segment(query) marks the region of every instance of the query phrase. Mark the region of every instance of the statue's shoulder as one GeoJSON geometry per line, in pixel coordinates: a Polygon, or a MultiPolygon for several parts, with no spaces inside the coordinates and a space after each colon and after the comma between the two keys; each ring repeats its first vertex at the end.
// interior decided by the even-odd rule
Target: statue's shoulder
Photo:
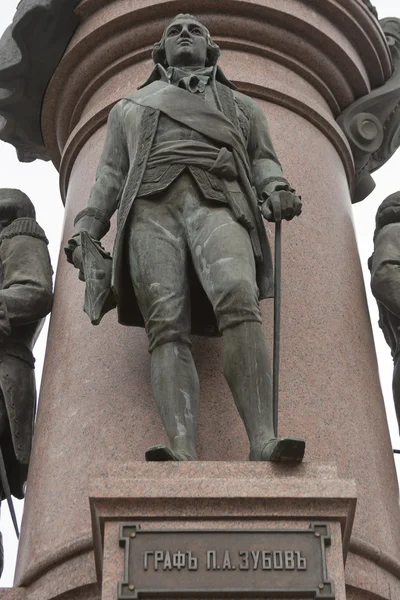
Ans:
{"type": "Polygon", "coordinates": [[[135,91],[125,96],[120,102],[137,102],[150,95],[156,93],[160,93],[163,89],[167,88],[171,85],[167,82],[157,80],[141,87],[135,91]]]}
{"type": "Polygon", "coordinates": [[[108,118],[108,123],[113,122],[115,123],[124,121],[128,112],[137,107],[137,102],[136,100],[140,98],[139,91],[136,91],[119,99],[110,110],[108,118]]]}
{"type": "MultiPolygon", "coordinates": [[[[110,113],[112,112],[115,114],[122,113],[124,108],[135,103],[135,101],[140,100],[145,94],[141,93],[146,89],[144,88],[142,89],[136,90],[124,96],[117,101],[114,105],[110,111],[110,113]]],[[[145,86],[148,87],[150,86],[145,86]]]]}
{"type": "Polygon", "coordinates": [[[144,96],[143,95],[142,91],[146,89],[149,86],[146,86],[146,88],[139,89],[132,92],[123,97],[119,102],[119,104],[123,105],[130,101],[133,102],[138,99],[139,99],[144,96]]]}
{"type": "Polygon", "coordinates": [[[238,90],[233,90],[233,96],[235,100],[236,104],[240,105],[238,106],[243,106],[243,108],[250,112],[252,111],[254,107],[257,103],[251,98],[245,94],[241,93],[243,92],[238,92],[238,90]]]}
{"type": "Polygon", "coordinates": [[[236,105],[247,115],[249,119],[255,107],[257,107],[257,103],[250,97],[236,90],[233,93],[236,105]]]}
{"type": "Polygon", "coordinates": [[[247,95],[240,92],[236,89],[237,90],[232,90],[235,100],[244,102],[246,104],[251,105],[253,102],[253,100],[247,95]]]}

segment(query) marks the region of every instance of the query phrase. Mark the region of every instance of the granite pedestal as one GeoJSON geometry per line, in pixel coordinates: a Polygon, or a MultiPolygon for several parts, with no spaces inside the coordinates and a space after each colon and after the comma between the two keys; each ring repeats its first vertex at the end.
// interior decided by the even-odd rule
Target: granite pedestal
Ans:
{"type": "MultiPolygon", "coordinates": [[[[245,532],[280,530],[290,530],[306,532],[310,526],[317,529],[310,534],[319,538],[321,523],[329,532],[330,539],[325,550],[328,581],[318,580],[316,587],[317,597],[328,598],[332,592],[335,600],[346,600],[344,569],[356,505],[356,490],[354,482],[338,479],[336,468],[331,465],[303,464],[297,468],[263,464],[211,462],[176,464],[130,464],[117,476],[113,473],[93,482],[89,490],[96,565],[102,600],[115,600],[119,583],[121,598],[141,597],[140,580],[158,591],[165,581],[173,580],[175,590],[183,590],[185,585],[194,585],[203,590],[203,596],[192,593],[192,597],[222,597],[212,593],[213,586],[219,587],[221,581],[227,581],[232,591],[224,596],[231,598],[257,597],[255,591],[250,595],[232,590],[243,590],[256,584],[263,564],[256,553],[247,558],[245,547],[250,536],[245,532]],[[157,531],[159,541],[160,532],[166,531],[167,545],[174,557],[174,543],[170,536],[175,535],[178,549],[184,547],[184,542],[176,532],[192,532],[187,545],[192,561],[181,568],[171,565],[163,563],[161,558],[154,564],[153,553],[146,551],[144,566],[140,564],[132,581],[127,576],[125,562],[126,549],[118,546],[121,531],[129,530],[136,543],[144,532],[157,531]],[[226,536],[229,556],[223,569],[226,550],[206,550],[198,542],[199,534],[210,531],[206,548],[215,548],[217,531],[230,531],[230,536],[237,537],[244,533],[243,539],[234,550],[231,537],[226,536]],[[252,565],[245,567],[248,560],[252,565]]],[[[285,565],[278,552],[275,565],[270,566],[265,558],[263,577],[265,588],[280,586],[280,580],[285,581],[290,570],[296,568],[292,563],[285,565]]],[[[256,546],[274,554],[264,532],[256,546]]],[[[297,594],[297,598],[310,598],[315,596],[297,594]]],[[[257,596],[272,598],[276,596],[264,593],[257,596]]],[[[139,553],[139,549],[133,545],[132,552],[139,553]]],[[[311,567],[304,563],[304,570],[309,571],[311,567]]],[[[155,591],[154,598],[163,598],[155,591]]]]}

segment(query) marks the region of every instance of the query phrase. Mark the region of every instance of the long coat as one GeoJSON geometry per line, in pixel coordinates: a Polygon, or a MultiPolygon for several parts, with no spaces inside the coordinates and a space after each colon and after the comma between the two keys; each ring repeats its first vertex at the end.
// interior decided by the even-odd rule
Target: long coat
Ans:
{"type": "Polygon", "coordinates": [[[31,449],[36,400],[36,391],[32,350],[43,323],[43,318],[50,312],[52,303],[52,271],[47,246],[47,240],[43,231],[33,218],[21,218],[14,221],[0,233],[0,386],[3,398],[0,402],[0,427],[2,431],[0,442],[12,495],[18,498],[24,498],[23,485],[27,477],[31,449]]]}
{"type": "MultiPolygon", "coordinates": [[[[137,104],[151,93],[156,76],[152,76],[150,84],[118,102],[109,114],[105,144],[98,167],[96,181],[91,191],[88,208],[98,209],[110,219],[118,207],[117,231],[113,253],[112,285],[117,303],[119,322],[123,324],[143,326],[143,320],[136,301],[129,273],[128,257],[125,248],[126,226],[131,208],[138,193],[157,128],[160,110],[137,104]]],[[[250,98],[232,89],[231,85],[217,67],[216,74],[216,87],[223,112],[240,136],[250,169],[250,176],[247,182],[253,198],[246,198],[251,205],[253,222],[249,226],[257,232],[261,248],[261,260],[256,260],[257,281],[261,298],[273,296],[272,260],[262,218],[257,205],[257,194],[261,196],[262,191],[276,181],[285,182],[280,164],[273,147],[266,118],[260,107],[250,98]]],[[[194,282],[191,291],[192,313],[192,333],[211,335],[218,333],[211,305],[202,289],[194,282]]],[[[95,218],[95,211],[81,218],[76,224],[74,233],[76,237],[82,229],[88,231],[92,238],[98,240],[104,236],[108,229],[104,219],[95,218]]],[[[73,245],[66,251],[70,261],[73,245]]]]}

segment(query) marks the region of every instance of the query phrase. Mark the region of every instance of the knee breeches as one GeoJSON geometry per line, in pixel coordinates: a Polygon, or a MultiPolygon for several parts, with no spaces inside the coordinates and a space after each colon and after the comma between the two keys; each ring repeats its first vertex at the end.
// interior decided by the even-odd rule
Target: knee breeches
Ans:
{"type": "Polygon", "coordinates": [[[190,344],[190,298],[189,263],[192,262],[198,278],[212,305],[220,331],[246,321],[261,321],[254,258],[250,238],[246,230],[235,221],[228,206],[204,201],[194,182],[187,175],[162,194],[148,198],[139,198],[135,201],[128,225],[129,260],[131,277],[139,306],[143,316],[150,343],[150,351],[165,342],[178,340],[190,344]]]}

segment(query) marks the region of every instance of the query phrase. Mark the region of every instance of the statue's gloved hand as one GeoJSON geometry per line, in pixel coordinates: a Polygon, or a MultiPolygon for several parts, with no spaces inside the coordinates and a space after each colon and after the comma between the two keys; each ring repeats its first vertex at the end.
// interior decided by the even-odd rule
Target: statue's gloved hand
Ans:
{"type": "Polygon", "coordinates": [[[79,271],[79,280],[84,281],[85,281],[83,269],[83,264],[82,249],[81,244],[77,245],[73,251],[72,256],[72,261],[74,265],[79,271]]]}
{"type": "Polygon", "coordinates": [[[278,222],[284,219],[288,221],[301,214],[302,208],[301,199],[293,192],[286,190],[277,190],[268,196],[260,206],[261,213],[265,219],[271,222],[278,222]]]}
{"type": "Polygon", "coordinates": [[[84,277],[82,251],[80,237],[80,233],[76,233],[71,239],[69,239],[67,244],[64,248],[65,253],[67,258],[67,261],[79,270],[79,278],[81,281],[85,281],[84,277]]]}

